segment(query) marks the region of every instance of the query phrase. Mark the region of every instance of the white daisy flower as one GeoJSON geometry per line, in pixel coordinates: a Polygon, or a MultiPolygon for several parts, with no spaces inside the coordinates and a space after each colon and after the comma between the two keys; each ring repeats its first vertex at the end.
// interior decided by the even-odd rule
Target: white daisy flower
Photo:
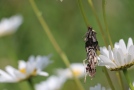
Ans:
{"type": "Polygon", "coordinates": [[[43,71],[42,72],[43,68],[44,68],[49,64],[52,62],[48,59],[51,57],[47,56],[41,56],[33,57],[35,56],[30,56],[28,61],[26,62],[22,60],[19,61],[19,63],[18,70],[14,68],[11,66],[6,66],[6,72],[2,70],[0,70],[0,82],[17,82],[28,79],[29,78],[33,76],[39,75],[44,76],[48,76],[48,73],[43,71]]]}
{"type": "Polygon", "coordinates": [[[132,39],[133,38],[129,38],[128,41],[127,47],[123,39],[119,40],[119,41],[117,44],[116,42],[112,51],[110,46],[109,45],[108,50],[106,47],[100,48],[100,51],[101,55],[99,55],[100,61],[99,66],[106,66],[108,69],[112,70],[116,71],[114,70],[119,70],[130,67],[131,66],[134,64],[134,47],[132,39]]]}
{"type": "Polygon", "coordinates": [[[47,80],[35,85],[35,89],[38,90],[60,90],[61,86],[62,87],[66,80],[66,77],[62,75],[60,76],[56,76],[52,75],[54,76],[50,76],[47,80]]]}
{"type": "Polygon", "coordinates": [[[110,90],[112,89],[107,89],[104,87],[103,87],[99,84],[94,87],[90,87],[90,89],[88,90],[110,90]]]}
{"type": "MultiPolygon", "coordinates": [[[[55,72],[59,75],[58,76],[54,76],[54,75],[49,77],[46,81],[44,81],[39,84],[38,84],[35,86],[36,90],[60,90],[63,85],[66,81],[66,80],[70,78],[70,79],[73,78],[73,75],[69,68],[65,69],[61,69],[55,70],[58,72],[55,72]]],[[[71,68],[76,77],[80,78],[80,77],[84,76],[84,69],[83,64],[79,63],[74,63],[70,65],[71,68]]]]}
{"type": "Polygon", "coordinates": [[[83,77],[84,75],[84,68],[83,64],[79,63],[74,63],[70,65],[70,69],[71,67],[72,71],[68,68],[66,69],[60,69],[56,70],[58,71],[58,74],[60,74],[64,76],[66,76],[66,78],[71,78],[69,79],[73,78],[73,74],[74,73],[75,76],[79,78],[83,77]],[[73,71],[73,73],[72,72],[73,71]]]}
{"type": "Polygon", "coordinates": [[[0,36],[2,36],[14,33],[19,27],[22,23],[23,19],[21,15],[16,15],[9,18],[10,19],[4,18],[0,21],[0,36]]]}

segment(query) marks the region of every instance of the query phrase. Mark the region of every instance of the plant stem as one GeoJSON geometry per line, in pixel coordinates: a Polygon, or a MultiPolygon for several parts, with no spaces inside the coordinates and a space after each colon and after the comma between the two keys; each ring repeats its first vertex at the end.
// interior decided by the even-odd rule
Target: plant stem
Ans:
{"type": "Polygon", "coordinates": [[[125,90],[123,83],[123,81],[121,77],[121,73],[122,72],[118,71],[117,70],[116,75],[119,81],[120,87],[121,85],[122,90],[125,90]]]}
{"type": "Polygon", "coordinates": [[[113,49],[113,45],[112,41],[108,28],[108,26],[106,18],[106,12],[105,8],[106,4],[105,5],[105,0],[102,0],[102,9],[104,22],[106,30],[110,44],[113,49]]]}
{"type": "Polygon", "coordinates": [[[29,77],[28,82],[31,88],[31,90],[35,90],[31,77],[30,79],[29,77]]]}
{"type": "Polygon", "coordinates": [[[134,88],[130,80],[127,69],[123,69],[123,72],[128,83],[131,90],[134,90],[134,88]]]}
{"type": "MultiPolygon", "coordinates": [[[[113,45],[111,37],[109,31],[107,22],[106,17],[106,3],[105,5],[106,1],[104,0],[102,0],[102,9],[104,22],[106,30],[106,34],[107,33],[110,44],[110,45],[113,49],[113,45]]],[[[121,74],[119,70],[118,72],[117,70],[116,75],[119,81],[120,85],[122,89],[122,90],[126,90],[124,88],[123,81],[121,77],[121,74]]]]}
{"type": "Polygon", "coordinates": [[[80,90],[84,90],[84,89],[82,85],[78,78],[77,78],[70,67],[70,63],[66,55],[61,49],[53,36],[47,24],[43,18],[40,11],[39,10],[36,5],[34,1],[35,0],[29,0],[30,4],[31,4],[32,8],[36,15],[43,28],[46,33],[48,37],[55,49],[58,53],[67,67],[70,68],[71,72],[72,71],[74,78],[75,82],[77,85],[79,89],[80,90]]]}
{"type": "Polygon", "coordinates": [[[116,90],[115,89],[111,80],[107,70],[106,67],[103,67],[104,72],[107,78],[109,84],[112,90],[116,90]]]}
{"type": "Polygon", "coordinates": [[[90,26],[87,18],[83,8],[82,1],[80,0],[78,0],[78,4],[82,15],[86,25],[88,28],[90,26]]]}
{"type": "Polygon", "coordinates": [[[101,24],[96,12],[92,2],[92,0],[88,0],[88,2],[91,8],[96,19],[100,29],[101,35],[102,33],[103,40],[106,46],[108,46],[108,44],[106,40],[105,35],[102,28],[101,24]]]}

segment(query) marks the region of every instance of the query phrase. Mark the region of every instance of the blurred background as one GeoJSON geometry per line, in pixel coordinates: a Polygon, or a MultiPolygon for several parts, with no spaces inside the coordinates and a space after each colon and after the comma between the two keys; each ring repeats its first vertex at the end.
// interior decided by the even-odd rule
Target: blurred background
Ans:
{"type": "MultiPolygon", "coordinates": [[[[63,62],[58,54],[55,50],[48,38],[37,18],[34,13],[30,4],[28,0],[0,0],[0,20],[3,18],[9,18],[14,15],[19,14],[23,16],[23,23],[14,34],[4,36],[0,37],[0,69],[4,70],[5,66],[10,65],[17,68],[18,64],[18,60],[28,60],[29,55],[47,55],[52,54],[52,58],[51,58],[54,62],[48,66],[45,70],[51,75],[53,75],[56,68],[67,68],[63,62]]],[[[53,35],[57,41],[61,48],[67,55],[71,63],[82,63],[86,56],[84,41],[84,36],[87,30],[86,26],[80,11],[77,0],[63,0],[62,2],[59,0],[35,0],[37,5],[48,25],[53,35]]],[[[130,36],[134,41],[134,0],[107,0],[106,3],[106,8],[107,20],[109,29],[112,39],[113,43],[117,42],[121,38],[127,41],[130,36]]],[[[101,68],[102,67],[97,67],[97,72],[95,77],[92,81],[89,76],[86,83],[84,83],[84,78],[80,79],[85,90],[88,90],[90,86],[93,86],[99,83],[103,86],[109,87],[107,80],[101,68]]],[[[84,9],[88,18],[88,20],[93,28],[97,32],[97,36],[99,43],[100,47],[104,46],[104,44],[98,25],[94,15],[89,5],[87,0],[82,0],[83,2],[84,9]]],[[[26,81],[18,83],[0,83],[0,90],[30,90],[30,88],[26,81]]],[[[105,30],[103,17],[102,14],[102,4],[101,0],[93,0],[97,14],[100,20],[104,30],[105,30]]],[[[61,90],[78,90],[73,80],[69,80],[63,85],[61,90]]],[[[115,76],[114,77],[115,72],[110,72],[110,75],[114,83],[115,87],[119,90],[119,85],[115,76]]],[[[47,77],[42,77],[38,76],[33,79],[34,83],[36,84],[42,81],[47,79],[47,77]]],[[[132,81],[134,81],[134,76],[133,70],[132,68],[129,70],[132,81]]],[[[127,89],[129,87],[124,81],[124,85],[127,89]]]]}

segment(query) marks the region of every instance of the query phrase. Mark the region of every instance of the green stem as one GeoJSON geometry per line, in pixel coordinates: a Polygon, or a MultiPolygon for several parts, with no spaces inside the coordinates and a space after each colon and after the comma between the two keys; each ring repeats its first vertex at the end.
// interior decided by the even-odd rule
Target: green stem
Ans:
{"type": "Polygon", "coordinates": [[[111,47],[113,48],[113,44],[112,41],[108,28],[108,26],[106,18],[106,12],[105,8],[106,4],[105,5],[105,0],[102,0],[102,9],[104,21],[105,26],[108,37],[111,47]]]}
{"type": "Polygon", "coordinates": [[[125,90],[123,83],[123,81],[121,77],[121,73],[122,72],[118,71],[117,70],[116,75],[119,81],[120,87],[121,85],[121,90],[125,90]]]}
{"type": "Polygon", "coordinates": [[[79,7],[84,20],[87,27],[89,27],[90,26],[87,18],[83,8],[82,1],[80,0],[78,0],[79,7]]]}
{"type": "MultiPolygon", "coordinates": [[[[111,37],[109,31],[107,22],[106,17],[106,3],[105,5],[106,1],[104,0],[102,0],[102,9],[104,22],[106,30],[110,44],[113,49],[113,45],[111,37]]],[[[123,83],[123,80],[122,80],[120,71],[117,71],[116,74],[119,81],[120,85],[122,89],[123,90],[125,90],[123,83]]]]}
{"type": "Polygon", "coordinates": [[[108,46],[108,44],[106,40],[105,35],[103,31],[103,28],[102,27],[99,19],[96,12],[92,2],[92,0],[88,0],[88,2],[91,8],[96,19],[100,29],[101,35],[102,33],[103,40],[106,46],[108,46]]]}
{"type": "Polygon", "coordinates": [[[41,13],[37,7],[34,1],[35,0],[29,0],[30,4],[31,4],[32,8],[36,15],[43,28],[46,33],[48,37],[55,49],[58,53],[67,67],[70,68],[71,72],[72,71],[74,78],[75,82],[77,85],[79,89],[80,90],[84,90],[84,89],[81,83],[77,77],[75,75],[70,67],[70,63],[66,55],[61,49],[53,36],[47,24],[41,14],[41,13]]]}
{"type": "Polygon", "coordinates": [[[109,84],[112,90],[116,90],[115,89],[111,80],[107,70],[106,67],[103,67],[104,72],[107,78],[109,84]]]}
{"type": "Polygon", "coordinates": [[[123,72],[127,81],[129,85],[131,90],[134,90],[134,88],[130,80],[127,69],[123,69],[123,72]]]}
{"type": "Polygon", "coordinates": [[[31,77],[30,79],[29,77],[28,82],[30,86],[31,90],[35,90],[31,77]]]}

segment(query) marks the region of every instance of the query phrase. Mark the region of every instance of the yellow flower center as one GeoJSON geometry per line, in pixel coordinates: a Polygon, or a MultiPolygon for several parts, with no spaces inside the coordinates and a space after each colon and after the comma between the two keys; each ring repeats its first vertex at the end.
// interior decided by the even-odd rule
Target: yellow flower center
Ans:
{"type": "Polygon", "coordinates": [[[26,69],[25,68],[21,68],[23,69],[20,69],[20,72],[25,74],[26,73],[26,69]]]}
{"type": "Polygon", "coordinates": [[[80,70],[75,70],[73,71],[74,75],[78,77],[81,73],[80,70]]]}
{"type": "Polygon", "coordinates": [[[36,71],[38,70],[34,69],[34,71],[32,73],[33,76],[36,76],[36,71]]]}
{"type": "MultiPolygon", "coordinates": [[[[27,69],[23,68],[19,70],[21,73],[26,74],[26,70],[27,69]]],[[[36,76],[36,72],[37,70],[35,68],[31,74],[32,76],[36,76]]]]}

